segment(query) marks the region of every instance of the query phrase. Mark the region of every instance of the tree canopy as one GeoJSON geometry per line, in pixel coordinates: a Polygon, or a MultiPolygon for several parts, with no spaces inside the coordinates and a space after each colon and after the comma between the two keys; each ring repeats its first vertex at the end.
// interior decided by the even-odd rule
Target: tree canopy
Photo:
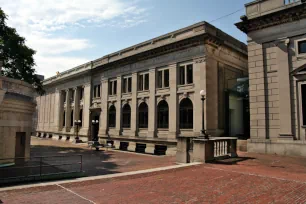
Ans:
{"type": "Polygon", "coordinates": [[[7,17],[3,10],[0,7],[0,61],[2,61],[3,65],[1,72],[2,75],[8,77],[16,79],[22,80],[34,86],[37,92],[42,95],[45,91],[43,89],[42,83],[35,73],[35,68],[34,70],[35,62],[33,57],[35,53],[34,50],[25,45],[25,38],[20,36],[14,28],[9,27],[6,23],[7,17]]]}

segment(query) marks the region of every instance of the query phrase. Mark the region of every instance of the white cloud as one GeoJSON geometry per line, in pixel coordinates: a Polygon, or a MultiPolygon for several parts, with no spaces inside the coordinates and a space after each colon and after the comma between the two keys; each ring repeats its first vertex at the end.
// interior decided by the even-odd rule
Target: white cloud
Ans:
{"type": "Polygon", "coordinates": [[[46,56],[36,55],[35,58],[36,63],[43,67],[45,77],[50,77],[56,75],[56,73],[57,71],[62,72],[66,70],[88,62],[88,59],[84,58],[70,57],[52,56],[44,57],[46,56]]]}
{"type": "Polygon", "coordinates": [[[74,57],[63,57],[63,54],[75,51],[78,51],[92,47],[90,40],[86,39],[58,37],[58,33],[66,30],[72,27],[77,27],[86,28],[88,26],[113,26],[125,28],[135,26],[146,21],[144,18],[144,13],[145,9],[137,7],[136,1],[112,0],[72,0],[68,1],[64,0],[16,0],[12,1],[4,0],[0,0],[0,4],[5,13],[9,15],[8,25],[16,28],[19,33],[26,38],[28,45],[37,51],[35,58],[37,66],[37,72],[48,77],[52,76],[57,71],[63,71],[84,62],[89,60],[85,58],[81,59],[74,57]],[[56,30],[57,35],[54,34],[56,30]]]}

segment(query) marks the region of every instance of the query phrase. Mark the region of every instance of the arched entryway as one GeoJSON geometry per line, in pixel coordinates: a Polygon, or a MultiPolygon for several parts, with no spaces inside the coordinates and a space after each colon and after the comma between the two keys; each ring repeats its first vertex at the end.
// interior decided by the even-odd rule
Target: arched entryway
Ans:
{"type": "Polygon", "coordinates": [[[131,126],[131,108],[129,104],[125,104],[122,109],[122,127],[125,128],[130,128],[131,126]]]}
{"type": "Polygon", "coordinates": [[[138,120],[139,128],[148,128],[148,105],[144,102],[143,102],[139,105],[139,109],[138,120]]]}
{"type": "Polygon", "coordinates": [[[163,100],[159,102],[157,109],[157,126],[158,128],[167,129],[169,128],[169,110],[168,103],[164,100],[163,100]]]}
{"type": "Polygon", "coordinates": [[[179,125],[180,129],[193,129],[193,106],[192,102],[189,98],[185,98],[180,102],[180,106],[179,111],[180,109],[179,116],[179,125]]]}

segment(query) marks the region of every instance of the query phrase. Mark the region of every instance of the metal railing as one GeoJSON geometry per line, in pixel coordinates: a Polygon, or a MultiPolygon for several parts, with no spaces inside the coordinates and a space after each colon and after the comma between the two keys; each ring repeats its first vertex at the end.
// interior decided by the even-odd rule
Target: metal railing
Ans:
{"type": "Polygon", "coordinates": [[[83,160],[82,155],[58,155],[56,156],[43,156],[27,157],[5,158],[0,159],[0,164],[12,164],[0,168],[0,184],[19,182],[26,181],[51,179],[52,178],[61,178],[70,177],[79,173],[83,173],[83,160]]]}

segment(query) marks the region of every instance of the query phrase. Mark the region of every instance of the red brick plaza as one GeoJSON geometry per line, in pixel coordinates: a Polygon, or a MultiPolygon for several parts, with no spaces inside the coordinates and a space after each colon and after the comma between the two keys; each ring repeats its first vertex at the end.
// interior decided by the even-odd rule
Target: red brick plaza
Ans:
{"type": "Polygon", "coordinates": [[[120,177],[70,183],[56,184],[40,187],[33,187],[4,191],[0,191],[0,199],[5,203],[75,203],[147,203],[145,204],[154,203],[306,203],[306,158],[284,157],[267,155],[240,153],[242,160],[238,162],[234,161],[228,161],[215,164],[206,164],[150,173],[141,174],[120,177]]]}

